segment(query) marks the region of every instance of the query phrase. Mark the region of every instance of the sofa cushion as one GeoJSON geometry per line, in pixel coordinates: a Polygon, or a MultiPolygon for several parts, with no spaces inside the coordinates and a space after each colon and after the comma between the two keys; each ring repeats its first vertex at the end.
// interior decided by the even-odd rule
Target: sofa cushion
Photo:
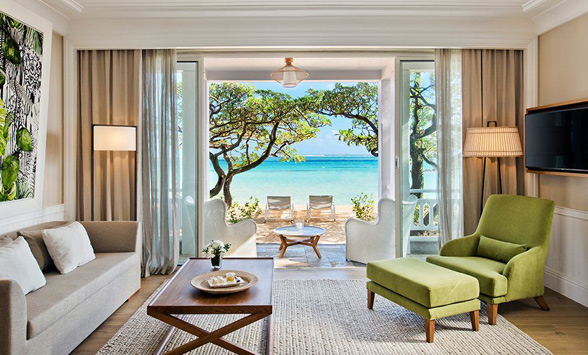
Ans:
{"type": "Polygon", "coordinates": [[[374,282],[428,308],[432,308],[475,299],[479,296],[479,286],[475,278],[434,265],[417,259],[405,258],[371,262],[367,263],[367,277],[374,282]]]}
{"type": "Polygon", "coordinates": [[[49,327],[63,316],[74,309],[99,290],[106,286],[122,272],[129,269],[139,261],[139,254],[130,252],[124,253],[96,253],[96,259],[78,268],[67,274],[60,274],[57,270],[45,274],[47,282],[46,286],[26,296],[27,306],[27,339],[33,338],[49,327]]]}
{"type": "Polygon", "coordinates": [[[506,263],[515,256],[526,251],[527,247],[524,245],[516,244],[497,240],[483,236],[480,236],[480,240],[478,246],[476,255],[482,257],[506,263]]]}
{"type": "Polygon", "coordinates": [[[507,279],[502,273],[506,265],[502,262],[480,257],[458,257],[436,256],[428,256],[427,262],[434,264],[462,273],[475,277],[479,281],[480,293],[494,297],[504,296],[507,292],[507,279]]]}
{"type": "Polygon", "coordinates": [[[40,267],[42,271],[48,271],[55,268],[55,266],[50,256],[44,241],[43,240],[43,230],[29,231],[22,230],[24,231],[18,231],[18,235],[23,237],[29,245],[32,253],[40,267]]]}

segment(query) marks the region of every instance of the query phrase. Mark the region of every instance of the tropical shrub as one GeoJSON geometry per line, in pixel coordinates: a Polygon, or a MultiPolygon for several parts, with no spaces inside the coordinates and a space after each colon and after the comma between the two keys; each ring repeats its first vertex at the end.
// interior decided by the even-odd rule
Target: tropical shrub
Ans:
{"type": "Polygon", "coordinates": [[[375,219],[375,202],[372,194],[368,196],[368,195],[364,193],[360,193],[360,194],[356,196],[351,199],[353,210],[357,218],[361,220],[367,221],[371,221],[375,219]]]}
{"type": "Polygon", "coordinates": [[[245,220],[254,218],[261,214],[262,212],[260,207],[258,198],[250,197],[249,200],[242,205],[234,201],[228,210],[228,219],[230,223],[236,223],[245,220]]]}

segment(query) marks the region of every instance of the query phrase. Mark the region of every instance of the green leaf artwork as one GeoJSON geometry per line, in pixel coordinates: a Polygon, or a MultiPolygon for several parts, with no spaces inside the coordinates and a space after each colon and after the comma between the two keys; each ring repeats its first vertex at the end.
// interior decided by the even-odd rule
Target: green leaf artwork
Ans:
{"type": "Polygon", "coordinates": [[[2,50],[4,55],[11,63],[16,64],[21,64],[22,60],[21,57],[18,43],[12,38],[11,37],[7,37],[2,45],[2,50]]]}
{"type": "Polygon", "coordinates": [[[4,159],[1,166],[1,170],[2,186],[4,191],[11,189],[18,176],[20,168],[20,163],[18,158],[12,155],[5,158],[4,159]]]}
{"type": "Polygon", "coordinates": [[[41,84],[44,65],[42,52],[43,42],[43,33],[25,23],[13,18],[0,10],[0,99],[0,146],[0,201],[16,201],[34,197],[37,174],[37,156],[34,143],[38,138],[40,117],[38,108],[41,102],[41,84]]]}
{"type": "Polygon", "coordinates": [[[23,151],[29,152],[32,151],[32,136],[30,132],[30,131],[25,128],[21,128],[23,129],[18,130],[16,140],[17,138],[17,147],[23,151]]]}

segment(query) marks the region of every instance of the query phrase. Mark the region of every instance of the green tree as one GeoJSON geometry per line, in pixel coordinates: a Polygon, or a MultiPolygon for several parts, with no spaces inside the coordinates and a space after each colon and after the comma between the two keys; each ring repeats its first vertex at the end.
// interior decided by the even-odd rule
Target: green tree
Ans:
{"type": "Polygon", "coordinates": [[[307,108],[321,115],[334,117],[338,116],[346,118],[351,120],[351,128],[339,130],[339,139],[348,145],[363,146],[372,156],[378,156],[378,93],[379,89],[376,83],[361,82],[353,86],[347,86],[337,83],[333,89],[329,90],[308,90],[307,95],[301,99],[307,108]]]}
{"type": "MultiPolygon", "coordinates": [[[[437,124],[436,107],[434,101],[434,82],[432,81],[423,86],[424,80],[421,72],[412,72],[410,76],[410,135],[409,140],[410,148],[409,152],[411,161],[411,189],[420,189],[424,188],[424,170],[423,166],[425,162],[437,169],[436,146],[436,134],[437,124]]],[[[422,193],[417,193],[417,197],[422,197],[422,193]]]]}
{"type": "Polygon", "coordinates": [[[300,161],[304,160],[291,145],[315,137],[320,128],[330,124],[330,120],[309,110],[301,99],[293,99],[290,95],[266,90],[258,90],[252,86],[235,83],[211,84],[209,96],[210,146],[209,158],[217,176],[217,182],[210,192],[210,197],[216,196],[222,191],[226,204],[232,206],[231,184],[235,176],[258,167],[270,156],[278,157],[283,161],[300,161]],[[221,158],[228,164],[224,169],[220,163],[221,158]]]}

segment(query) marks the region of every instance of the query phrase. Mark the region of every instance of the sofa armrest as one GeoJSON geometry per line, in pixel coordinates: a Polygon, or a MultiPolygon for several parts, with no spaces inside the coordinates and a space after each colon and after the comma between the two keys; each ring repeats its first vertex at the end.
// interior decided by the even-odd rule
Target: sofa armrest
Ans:
{"type": "Polygon", "coordinates": [[[479,235],[471,235],[460,238],[451,240],[445,243],[442,247],[440,251],[440,256],[456,256],[460,257],[476,255],[477,248],[479,243],[479,235]]]}
{"type": "Polygon", "coordinates": [[[27,308],[25,296],[21,288],[16,281],[7,279],[0,279],[0,308],[2,315],[0,318],[0,354],[24,354],[25,352],[27,325],[27,308]]]}
{"type": "Polygon", "coordinates": [[[141,252],[142,240],[140,233],[140,223],[133,221],[80,221],[88,233],[90,240],[95,252],[103,253],[112,252],[141,252]]]}
{"type": "Polygon", "coordinates": [[[507,301],[522,299],[532,297],[542,296],[544,292],[544,266],[546,258],[546,252],[540,247],[534,247],[526,251],[513,257],[507,264],[502,274],[508,279],[508,291],[506,297],[507,301]]]}

